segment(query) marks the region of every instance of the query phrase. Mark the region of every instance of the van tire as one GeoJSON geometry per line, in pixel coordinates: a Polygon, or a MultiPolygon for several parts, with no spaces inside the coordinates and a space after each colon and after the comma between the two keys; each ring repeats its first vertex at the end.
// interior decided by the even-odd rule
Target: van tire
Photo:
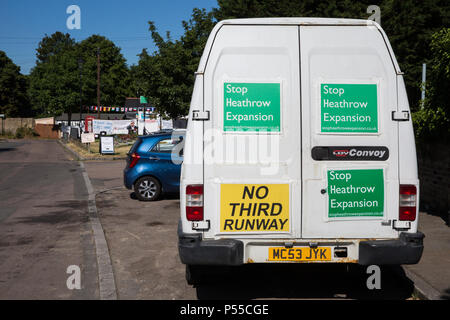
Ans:
{"type": "Polygon", "coordinates": [[[216,282],[218,273],[218,266],[202,265],[186,265],[186,280],[189,285],[201,285],[210,284],[216,282]]]}
{"type": "Polygon", "coordinates": [[[202,269],[204,269],[200,266],[188,265],[186,265],[186,272],[185,274],[187,283],[190,285],[194,285],[201,284],[202,282],[203,277],[202,276],[202,269]]]}
{"type": "Polygon", "coordinates": [[[161,185],[159,181],[155,178],[150,176],[140,177],[135,183],[134,186],[135,196],[141,201],[155,201],[159,199],[161,195],[162,191],[161,185]]]}

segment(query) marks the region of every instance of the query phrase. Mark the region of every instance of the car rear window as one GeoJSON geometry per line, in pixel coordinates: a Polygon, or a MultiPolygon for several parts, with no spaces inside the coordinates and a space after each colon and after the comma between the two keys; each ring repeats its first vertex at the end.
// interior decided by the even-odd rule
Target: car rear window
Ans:
{"type": "Polygon", "coordinates": [[[138,148],[142,141],[142,139],[138,138],[130,149],[129,152],[129,154],[131,154],[135,152],[136,152],[137,148],[138,148]]]}
{"type": "Polygon", "coordinates": [[[172,152],[172,151],[176,145],[180,143],[183,139],[179,137],[175,137],[177,138],[168,138],[160,140],[152,149],[151,151],[153,152],[168,153],[172,152]]]}

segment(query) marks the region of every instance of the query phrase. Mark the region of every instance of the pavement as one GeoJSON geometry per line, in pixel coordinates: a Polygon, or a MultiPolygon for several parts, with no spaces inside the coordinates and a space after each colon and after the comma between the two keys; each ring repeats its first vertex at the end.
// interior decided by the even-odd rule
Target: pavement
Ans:
{"type": "Polygon", "coordinates": [[[418,229],[425,234],[424,243],[424,249],[422,257],[419,263],[415,265],[407,265],[403,266],[406,276],[411,279],[419,296],[429,300],[450,299],[450,227],[446,225],[445,220],[440,216],[432,215],[425,212],[419,212],[419,225],[418,229]]]}

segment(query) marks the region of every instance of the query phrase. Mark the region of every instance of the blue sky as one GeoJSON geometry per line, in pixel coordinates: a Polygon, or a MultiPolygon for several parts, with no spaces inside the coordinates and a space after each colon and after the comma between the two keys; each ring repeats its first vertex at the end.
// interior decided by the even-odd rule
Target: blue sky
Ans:
{"type": "Polygon", "coordinates": [[[0,0],[0,50],[4,51],[15,63],[21,67],[21,72],[27,75],[35,63],[35,51],[39,42],[45,34],[49,35],[57,31],[68,33],[79,42],[93,34],[100,34],[110,39],[120,48],[129,65],[136,64],[138,60],[137,56],[143,48],[147,48],[152,53],[155,49],[148,30],[148,20],[154,21],[161,35],[165,35],[166,31],[170,31],[173,38],[179,38],[183,32],[181,22],[190,18],[193,7],[206,8],[208,11],[217,6],[216,0],[171,0],[167,1],[145,0],[112,1],[102,0],[42,0],[38,1],[26,0],[0,0]],[[69,30],[65,24],[70,14],[65,13],[69,5],[78,5],[81,10],[81,30],[69,30]]]}

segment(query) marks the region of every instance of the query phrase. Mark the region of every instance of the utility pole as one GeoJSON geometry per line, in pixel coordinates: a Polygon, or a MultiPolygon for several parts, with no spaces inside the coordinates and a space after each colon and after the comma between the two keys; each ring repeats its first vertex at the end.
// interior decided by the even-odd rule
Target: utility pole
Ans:
{"type": "Polygon", "coordinates": [[[97,99],[98,115],[98,119],[100,119],[100,48],[97,48],[97,99]]]}
{"type": "Polygon", "coordinates": [[[422,110],[424,108],[425,100],[426,82],[426,63],[423,63],[422,68],[422,77],[421,94],[421,106],[422,110]]]}
{"type": "Polygon", "coordinates": [[[79,71],[80,89],[80,115],[79,119],[80,133],[81,135],[82,127],[82,70],[83,64],[84,62],[82,58],[79,58],[78,63],[79,61],[79,71]]]}

